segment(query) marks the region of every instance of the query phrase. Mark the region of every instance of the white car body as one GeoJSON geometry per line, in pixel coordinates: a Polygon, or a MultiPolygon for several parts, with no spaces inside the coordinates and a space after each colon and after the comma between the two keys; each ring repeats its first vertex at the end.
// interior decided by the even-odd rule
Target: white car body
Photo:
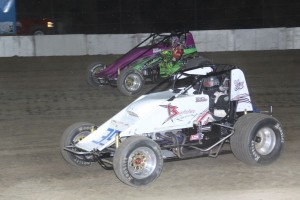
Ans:
{"type": "MultiPolygon", "coordinates": [[[[85,151],[92,151],[96,150],[100,151],[114,144],[116,140],[116,135],[121,138],[136,135],[144,135],[153,134],[159,132],[164,132],[178,130],[185,128],[190,128],[197,124],[205,125],[210,122],[215,121],[213,114],[209,110],[209,96],[206,94],[194,94],[195,90],[192,86],[183,94],[170,91],[159,92],[141,96],[103,124],[86,137],[77,143],[76,142],[76,147],[85,151]]],[[[246,81],[243,72],[239,69],[232,69],[230,72],[230,78],[229,95],[230,101],[236,101],[237,105],[236,112],[249,112],[253,110],[246,81]]],[[[199,68],[184,72],[187,74],[204,75],[209,73],[213,70],[210,66],[203,68],[199,68]]],[[[216,112],[221,112],[217,110],[216,112]]]]}
{"type": "Polygon", "coordinates": [[[253,108],[245,78],[241,70],[232,65],[210,64],[181,70],[174,74],[171,90],[167,90],[164,84],[169,82],[163,82],[159,84],[147,94],[141,96],[103,124],[99,126],[86,122],[79,122],[71,125],[64,131],[61,141],[61,153],[64,159],[73,166],[88,166],[96,162],[104,169],[113,169],[117,177],[124,183],[135,187],[149,184],[159,177],[162,171],[164,160],[168,161],[192,158],[205,156],[216,157],[227,152],[225,146],[230,145],[230,150],[236,158],[247,164],[254,165],[266,165],[276,160],[282,151],[284,140],[284,132],[279,120],[265,113],[259,113],[253,108]],[[161,92],[152,92],[156,89],[166,89],[161,92]]]}

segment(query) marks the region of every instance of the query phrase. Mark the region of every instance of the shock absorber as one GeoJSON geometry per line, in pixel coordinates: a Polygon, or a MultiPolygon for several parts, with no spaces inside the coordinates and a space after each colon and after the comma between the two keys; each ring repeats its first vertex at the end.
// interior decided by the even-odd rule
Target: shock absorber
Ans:
{"type": "Polygon", "coordinates": [[[202,130],[202,123],[200,122],[197,126],[197,131],[199,144],[202,144],[203,135],[202,130]]]}

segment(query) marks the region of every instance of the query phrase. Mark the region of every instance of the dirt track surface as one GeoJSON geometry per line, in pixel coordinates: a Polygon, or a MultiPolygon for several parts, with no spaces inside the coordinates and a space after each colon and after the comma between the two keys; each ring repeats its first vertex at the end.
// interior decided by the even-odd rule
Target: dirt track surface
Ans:
{"type": "Polygon", "coordinates": [[[273,105],[274,111],[273,116],[279,119],[283,125],[286,134],[284,151],[279,159],[271,165],[260,167],[249,166],[239,161],[231,154],[223,155],[216,158],[203,158],[174,162],[165,163],[161,176],[153,183],[145,187],[139,188],[130,187],[120,182],[116,177],[113,171],[106,171],[97,165],[87,168],[76,168],[69,165],[63,160],[60,154],[59,142],[62,132],[73,123],[82,121],[101,124],[133,100],[136,97],[123,97],[116,88],[106,87],[99,89],[89,87],[85,81],[85,71],[88,64],[100,60],[109,63],[117,56],[48,57],[32,58],[0,58],[0,126],[1,130],[0,155],[0,199],[22,200],[43,199],[41,200],[84,199],[194,199],[208,200],[225,199],[277,200],[289,199],[293,200],[300,199],[300,89],[300,50],[289,51],[205,53],[205,56],[212,59],[217,63],[228,63],[237,65],[244,70],[252,98],[258,107],[267,110],[269,105],[273,105]]]}

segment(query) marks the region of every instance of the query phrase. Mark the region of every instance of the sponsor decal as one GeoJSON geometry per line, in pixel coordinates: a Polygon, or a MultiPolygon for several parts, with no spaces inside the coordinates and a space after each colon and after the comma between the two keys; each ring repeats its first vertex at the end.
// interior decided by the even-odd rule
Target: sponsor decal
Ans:
{"type": "Polygon", "coordinates": [[[251,102],[249,98],[249,94],[245,93],[243,94],[238,95],[233,98],[232,99],[232,100],[237,101],[243,103],[241,102],[246,103],[251,103],[251,102]]]}
{"type": "Polygon", "coordinates": [[[196,97],[196,102],[203,102],[207,101],[207,98],[203,97],[196,97]]]}
{"type": "Polygon", "coordinates": [[[244,81],[240,81],[239,79],[237,80],[235,80],[234,83],[235,86],[234,89],[236,91],[241,89],[244,88],[244,81]]]}
{"type": "Polygon", "coordinates": [[[193,135],[190,136],[190,141],[199,140],[199,134],[195,134],[193,135]]]}
{"type": "Polygon", "coordinates": [[[260,156],[257,152],[255,146],[255,141],[253,140],[252,139],[250,149],[253,157],[254,159],[254,160],[258,161],[260,158],[260,156]]]}
{"type": "Polygon", "coordinates": [[[284,143],[285,141],[284,134],[280,124],[278,122],[274,127],[279,130],[281,137],[281,143],[284,143]]]}
{"type": "Polygon", "coordinates": [[[169,117],[162,123],[164,124],[168,121],[170,120],[173,121],[173,118],[179,114],[179,112],[177,110],[178,107],[177,106],[173,106],[170,104],[166,105],[160,105],[161,107],[166,108],[167,108],[168,113],[169,117]]]}
{"type": "Polygon", "coordinates": [[[191,115],[195,113],[195,110],[190,110],[192,109],[181,111],[180,112],[176,109],[178,108],[177,106],[173,106],[170,104],[167,105],[160,105],[161,107],[166,108],[168,113],[168,118],[162,123],[164,124],[169,121],[170,121],[174,122],[173,121],[175,118],[176,116],[176,120],[181,120],[187,117],[192,116],[194,115],[191,115]]]}
{"type": "Polygon", "coordinates": [[[124,130],[128,128],[129,126],[129,124],[122,121],[117,121],[113,119],[112,121],[111,119],[111,122],[110,127],[116,129],[123,131],[124,130]]]}
{"type": "Polygon", "coordinates": [[[108,128],[105,135],[101,136],[99,140],[98,141],[96,140],[92,140],[92,142],[98,145],[104,146],[103,145],[106,143],[112,140],[115,135],[121,132],[119,130],[111,129],[113,128],[108,128]]]}
{"type": "Polygon", "coordinates": [[[153,53],[157,53],[162,51],[162,49],[158,48],[153,48],[153,53]]]}
{"type": "Polygon", "coordinates": [[[122,161],[122,167],[123,171],[122,169],[123,174],[128,181],[130,181],[134,178],[130,175],[130,173],[128,169],[128,158],[124,158],[122,161]]]}

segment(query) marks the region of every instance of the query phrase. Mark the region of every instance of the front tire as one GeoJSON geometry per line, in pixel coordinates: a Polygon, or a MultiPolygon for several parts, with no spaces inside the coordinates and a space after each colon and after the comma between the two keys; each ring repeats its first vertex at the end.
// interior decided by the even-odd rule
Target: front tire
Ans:
{"type": "Polygon", "coordinates": [[[143,76],[140,72],[136,70],[131,68],[127,68],[127,69],[122,70],[121,74],[118,77],[117,82],[117,86],[121,93],[127,96],[131,96],[139,93],[142,89],[144,84],[144,80],[143,76]]]}
{"type": "Polygon", "coordinates": [[[87,82],[90,86],[94,87],[98,87],[104,85],[105,80],[98,77],[98,74],[107,67],[106,66],[106,65],[100,62],[95,62],[97,63],[92,63],[92,64],[88,66],[87,70],[86,79],[87,77],[87,82]]]}
{"type": "Polygon", "coordinates": [[[257,113],[249,113],[239,118],[234,127],[235,131],[233,135],[230,139],[231,148],[234,154],[238,159],[247,164],[254,165],[264,165],[269,164],[276,160],[279,156],[283,148],[284,140],[284,133],[280,123],[277,119],[268,115],[257,113]]]}
{"type": "Polygon", "coordinates": [[[91,130],[94,125],[94,124],[84,122],[80,122],[72,125],[67,128],[64,132],[61,139],[60,144],[60,149],[62,157],[70,164],[74,166],[80,167],[91,166],[91,162],[87,159],[91,159],[92,156],[90,156],[76,155],[72,153],[65,150],[63,149],[66,147],[71,145],[74,146],[75,144],[83,139],[91,133],[91,130]]]}
{"type": "Polygon", "coordinates": [[[116,151],[113,160],[113,166],[116,176],[123,182],[131,186],[141,186],[146,185],[154,181],[161,173],[163,166],[163,159],[161,151],[159,145],[152,140],[146,137],[140,136],[132,136],[125,140],[116,151]]]}

